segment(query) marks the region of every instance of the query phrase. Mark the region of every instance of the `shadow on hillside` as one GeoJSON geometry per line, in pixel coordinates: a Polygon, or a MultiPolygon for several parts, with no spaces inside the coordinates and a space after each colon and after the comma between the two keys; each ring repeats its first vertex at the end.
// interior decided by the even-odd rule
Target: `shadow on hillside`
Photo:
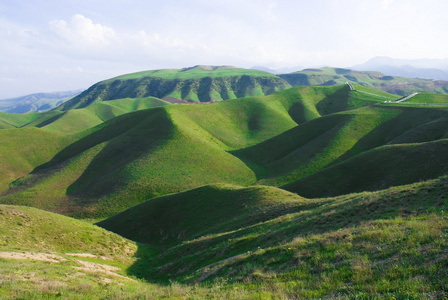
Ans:
{"type": "Polygon", "coordinates": [[[447,133],[448,111],[433,109],[426,109],[406,107],[401,107],[398,115],[376,127],[362,138],[348,151],[331,164],[329,166],[333,165],[348,159],[369,150],[385,145],[403,143],[417,143],[433,141],[444,138],[447,133]]]}
{"type": "Polygon", "coordinates": [[[338,114],[318,118],[293,128],[281,134],[256,145],[230,152],[233,155],[239,158],[249,167],[253,170],[257,177],[257,180],[270,178],[287,175],[288,173],[305,166],[311,162],[330,145],[341,128],[343,128],[354,117],[351,115],[338,114]]]}
{"type": "Polygon", "coordinates": [[[348,105],[348,101],[350,97],[350,88],[347,86],[343,86],[345,87],[339,89],[335,92],[327,96],[316,105],[317,110],[321,116],[327,115],[339,112],[344,111],[349,109],[348,105]]]}
{"type": "Polygon", "coordinates": [[[120,116],[104,123],[94,128],[90,134],[70,145],[57,154],[51,161],[39,166],[32,171],[35,173],[47,169],[72,158],[95,146],[107,142],[97,155],[93,158],[88,166],[83,173],[67,190],[67,195],[78,195],[82,192],[97,197],[106,194],[119,187],[121,178],[114,177],[116,172],[131,162],[152,151],[162,143],[168,139],[172,130],[172,124],[165,110],[154,108],[156,109],[144,110],[120,116]]]}
{"type": "MultiPolygon", "coordinates": [[[[321,200],[319,206],[311,208],[305,213],[261,223],[241,228],[235,231],[224,232],[185,243],[180,243],[157,253],[141,246],[137,254],[139,260],[128,269],[128,274],[151,281],[168,283],[169,279],[184,281],[187,276],[192,276],[193,280],[205,272],[202,268],[240,254],[249,255],[257,251],[271,247],[281,248],[298,237],[305,238],[312,235],[329,233],[361,225],[374,220],[391,219],[398,217],[416,216],[433,212],[440,212],[448,209],[448,201],[444,198],[448,191],[448,177],[443,177],[430,183],[416,184],[410,187],[397,188],[371,193],[362,193],[321,200]]],[[[236,271],[244,269],[244,258],[234,264],[230,264],[226,268],[232,268],[236,271]]],[[[263,255],[256,255],[260,263],[265,263],[263,255]]],[[[280,265],[278,272],[283,272],[280,265]]],[[[207,279],[214,279],[213,275],[207,279]]]]}

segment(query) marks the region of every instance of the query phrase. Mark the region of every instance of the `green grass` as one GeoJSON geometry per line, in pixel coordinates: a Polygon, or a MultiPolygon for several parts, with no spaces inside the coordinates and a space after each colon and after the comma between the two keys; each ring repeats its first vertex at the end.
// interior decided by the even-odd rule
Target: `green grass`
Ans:
{"type": "Polygon", "coordinates": [[[6,190],[11,182],[30,173],[33,169],[49,160],[71,142],[74,140],[58,134],[43,132],[36,128],[22,128],[20,129],[6,129],[0,130],[0,144],[2,145],[0,149],[0,168],[2,171],[0,178],[0,191],[2,192],[6,190]]]}
{"type": "Polygon", "coordinates": [[[405,103],[416,103],[435,104],[444,104],[448,103],[448,95],[444,95],[429,93],[420,93],[416,95],[405,101],[405,103]]]}
{"type": "MultiPolygon", "coordinates": [[[[389,163],[396,158],[391,151],[383,152],[381,147],[388,144],[397,145],[396,149],[409,149],[409,154],[424,150],[418,145],[398,148],[398,144],[423,143],[446,138],[447,110],[430,107],[409,107],[384,105],[383,97],[366,88],[368,94],[349,90],[347,85],[333,87],[297,87],[265,96],[244,98],[203,105],[169,105],[152,98],[133,101],[129,99],[99,102],[85,108],[64,112],[51,122],[39,123],[40,129],[34,129],[35,134],[57,134],[65,146],[54,152],[45,159],[4,179],[5,190],[9,183],[10,190],[2,196],[1,203],[28,205],[82,218],[106,218],[153,197],[185,191],[208,184],[222,183],[246,186],[256,184],[280,186],[302,180],[313,183],[302,190],[308,198],[360,191],[364,188],[371,190],[433,178],[444,174],[443,163],[433,168],[428,167],[424,177],[408,174],[389,181],[391,185],[385,185],[381,175],[395,164],[389,163]],[[375,150],[384,162],[384,167],[370,174],[372,180],[363,182],[363,176],[358,176],[361,168],[347,160],[354,158],[356,163],[364,165],[368,156],[356,157],[375,150]],[[349,179],[352,173],[359,177],[350,184],[338,185],[328,194],[325,178],[325,171],[339,163],[349,179]],[[144,109],[159,104],[164,107],[144,109]],[[83,126],[77,126],[78,120],[83,120],[83,126]],[[124,113],[135,109],[143,109],[130,113],[124,113]]],[[[411,155],[407,164],[432,164],[418,155],[411,155]]],[[[8,152],[8,165],[15,166],[12,152],[8,152]]],[[[371,167],[375,165],[375,154],[368,160],[371,167]]],[[[337,183],[339,169],[334,170],[337,183]]]]}
{"type": "Polygon", "coordinates": [[[159,98],[174,97],[192,102],[206,102],[253,96],[260,96],[269,94],[291,87],[286,81],[272,74],[263,71],[242,69],[229,67],[214,67],[198,66],[193,68],[183,69],[169,69],[145,71],[116,77],[97,83],[78,96],[60,106],[58,109],[63,111],[88,107],[94,103],[123,98],[139,98],[151,96],[159,98]]]}
{"type": "Polygon", "coordinates": [[[447,177],[438,179],[376,192],[366,192],[331,198],[309,200],[269,187],[240,188],[229,186],[210,186],[183,193],[151,200],[101,223],[100,225],[142,242],[152,245],[155,255],[144,263],[152,267],[147,275],[149,280],[176,281],[183,283],[199,282],[208,289],[221,288],[217,298],[232,290],[239,290],[242,300],[249,295],[286,298],[297,297],[305,298],[336,297],[429,297],[446,295],[448,284],[445,276],[448,223],[446,194],[447,188],[447,177]]]}
{"type": "Polygon", "coordinates": [[[438,140],[438,141],[415,144],[408,144],[390,145],[384,146],[371,150],[322,170],[284,186],[286,190],[297,192],[306,197],[322,197],[346,194],[351,192],[372,191],[433,178],[446,174],[448,170],[445,164],[446,159],[445,150],[448,144],[448,139],[438,140]]]}
{"type": "Polygon", "coordinates": [[[248,75],[257,76],[272,77],[276,77],[275,75],[267,72],[257,70],[237,68],[231,67],[216,67],[210,68],[207,66],[196,66],[196,67],[181,69],[169,69],[153,70],[134,73],[123,75],[109,79],[109,81],[120,80],[137,79],[148,76],[155,77],[163,79],[183,79],[181,80],[194,79],[208,77],[217,78],[221,77],[236,76],[248,75]]]}

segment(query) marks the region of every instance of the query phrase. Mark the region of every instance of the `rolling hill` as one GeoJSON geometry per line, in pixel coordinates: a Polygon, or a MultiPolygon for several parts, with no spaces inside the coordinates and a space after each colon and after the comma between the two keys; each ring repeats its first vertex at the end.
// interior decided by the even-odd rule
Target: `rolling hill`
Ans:
{"type": "Polygon", "coordinates": [[[351,91],[347,85],[324,87],[296,87],[264,96],[230,100],[204,105],[173,105],[154,98],[112,100],[95,103],[82,109],[49,112],[53,117],[43,116],[21,128],[0,130],[0,135],[11,144],[0,153],[3,168],[7,171],[0,179],[2,186],[1,203],[27,205],[82,218],[106,218],[153,197],[190,190],[207,184],[223,183],[247,186],[255,184],[281,186],[307,197],[320,197],[389,187],[438,177],[445,174],[442,154],[433,159],[423,159],[434,144],[443,150],[448,110],[438,107],[414,107],[385,104],[384,99],[395,99],[399,97],[384,92],[355,85],[356,90],[351,91]],[[390,161],[397,162],[396,154],[408,158],[402,165],[420,165],[425,171],[390,178],[384,183],[385,174],[400,173],[390,161]],[[383,166],[362,179],[360,165],[383,166]],[[26,138],[41,139],[43,146],[33,152],[33,145],[23,146],[26,138]],[[335,182],[325,181],[327,172],[347,174],[346,178],[335,175],[335,182]],[[338,189],[327,192],[326,184],[334,184],[338,189]],[[19,159],[14,151],[24,154],[19,159]],[[356,174],[358,180],[348,180],[356,174]],[[412,154],[421,151],[424,155],[412,154]],[[381,163],[374,160],[381,157],[381,163]]]}
{"type": "MultiPolygon", "coordinates": [[[[0,114],[0,231],[0,298],[58,298],[101,299],[140,298],[267,299],[312,298],[444,298],[448,291],[447,270],[448,228],[446,193],[448,182],[445,152],[448,145],[448,107],[430,103],[445,103],[444,95],[418,94],[414,100],[427,105],[388,103],[401,97],[354,83],[355,91],[347,85],[300,86],[262,95],[199,105],[173,105],[168,101],[141,94],[137,99],[120,93],[147,76],[155,77],[151,72],[131,74],[100,83],[89,91],[96,97],[79,98],[53,111],[20,115],[0,114]],[[123,99],[105,99],[117,79],[115,94],[123,99]],[[78,218],[74,219],[45,211],[52,211],[78,218]]],[[[185,70],[160,71],[166,79],[183,81],[198,78],[229,78],[229,72],[243,78],[248,70],[197,67],[185,70]]]]}
{"type": "Polygon", "coordinates": [[[348,69],[324,67],[324,68],[307,69],[297,72],[286,74],[280,74],[279,77],[284,79],[292,86],[301,86],[305,85],[318,86],[330,86],[343,84],[348,81],[353,84],[357,84],[368,87],[383,90],[389,93],[406,96],[416,92],[423,92],[444,94],[448,94],[448,81],[425,79],[409,78],[397,76],[387,76],[379,72],[369,71],[356,71],[348,69]]]}
{"type": "Polygon", "coordinates": [[[203,102],[218,101],[245,97],[266,95],[290,87],[286,81],[270,73],[256,70],[252,70],[223,66],[196,66],[191,68],[177,69],[167,69],[146,71],[119,76],[97,83],[81,94],[58,108],[64,111],[75,108],[83,108],[95,102],[126,98],[141,98],[150,96],[168,100],[172,98],[186,100],[190,102],[203,102]]]}
{"type": "Polygon", "coordinates": [[[176,281],[187,283],[201,283],[210,288],[221,285],[220,296],[235,288],[243,295],[254,293],[268,297],[281,298],[302,297],[306,298],[335,297],[416,297],[425,295],[433,297],[444,296],[448,284],[445,275],[447,241],[445,237],[448,227],[446,211],[448,204],[444,196],[447,188],[447,177],[437,179],[375,192],[366,192],[337,197],[311,200],[271,187],[256,186],[248,188],[222,185],[207,186],[183,193],[153,199],[99,223],[103,227],[139,242],[151,245],[154,255],[147,261],[152,267],[147,276],[149,280],[176,281]]]}

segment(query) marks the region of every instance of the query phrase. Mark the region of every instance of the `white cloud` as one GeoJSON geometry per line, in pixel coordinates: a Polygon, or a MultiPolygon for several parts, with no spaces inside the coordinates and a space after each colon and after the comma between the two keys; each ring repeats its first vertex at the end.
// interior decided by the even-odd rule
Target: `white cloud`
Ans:
{"type": "Polygon", "coordinates": [[[382,4],[381,4],[384,9],[388,9],[394,2],[396,0],[382,0],[382,4]]]}
{"type": "Polygon", "coordinates": [[[108,46],[112,44],[117,37],[115,31],[111,28],[100,24],[96,24],[90,19],[78,14],[74,14],[68,24],[65,20],[54,20],[49,22],[50,30],[60,39],[72,45],[89,46],[108,46]]]}

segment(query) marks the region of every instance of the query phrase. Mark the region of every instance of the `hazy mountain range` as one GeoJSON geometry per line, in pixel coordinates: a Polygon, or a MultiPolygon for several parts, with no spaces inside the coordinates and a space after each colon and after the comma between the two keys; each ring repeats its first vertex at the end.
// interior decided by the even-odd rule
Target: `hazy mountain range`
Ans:
{"type": "Polygon", "coordinates": [[[33,112],[42,112],[47,111],[58,106],[82,92],[82,90],[76,90],[74,91],[53,92],[49,93],[36,93],[19,97],[0,100],[0,111],[4,112],[13,113],[20,113],[18,114],[33,112]]]}

